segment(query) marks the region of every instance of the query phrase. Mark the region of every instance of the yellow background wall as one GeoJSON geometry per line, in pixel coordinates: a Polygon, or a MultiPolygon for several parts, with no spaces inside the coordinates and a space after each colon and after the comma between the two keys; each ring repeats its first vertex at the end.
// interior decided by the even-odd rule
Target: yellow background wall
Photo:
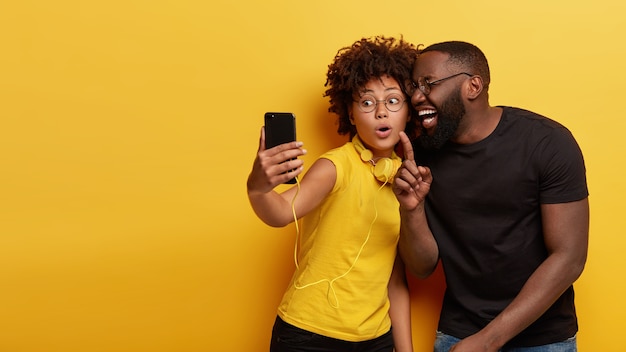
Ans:
{"type": "MultiPolygon", "coordinates": [[[[247,202],[245,183],[257,146],[264,111],[291,111],[297,114],[298,135],[309,151],[304,163],[309,166],[321,152],[345,142],[335,134],[335,117],[327,113],[327,102],[323,95],[326,69],[338,49],[364,36],[385,34],[424,44],[453,39],[474,42],[486,52],[492,67],[491,103],[520,106],[542,113],[570,127],[586,156],[592,213],[588,266],[576,285],[580,322],[579,345],[581,351],[624,351],[615,340],[625,329],[626,264],[623,208],[626,116],[624,107],[626,4],[621,0],[573,1],[379,1],[296,0],[231,1],[166,0],[52,1],[20,0],[0,3],[0,351],[243,351],[266,351],[277,304],[292,270],[294,227],[273,230],[256,219],[247,202]]],[[[415,351],[430,351],[443,285],[440,271],[427,281],[412,279],[415,351]]]]}

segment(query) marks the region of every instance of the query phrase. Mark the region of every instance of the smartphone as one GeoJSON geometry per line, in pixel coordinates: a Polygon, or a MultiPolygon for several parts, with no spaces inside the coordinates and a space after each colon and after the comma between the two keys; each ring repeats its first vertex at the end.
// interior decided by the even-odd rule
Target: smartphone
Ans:
{"type": "MultiPolygon", "coordinates": [[[[296,139],[295,114],[287,112],[266,112],[264,117],[265,127],[265,147],[268,149],[278,145],[290,142],[297,140],[296,139]]],[[[296,183],[296,179],[292,178],[284,183],[292,184],[296,183]]]]}

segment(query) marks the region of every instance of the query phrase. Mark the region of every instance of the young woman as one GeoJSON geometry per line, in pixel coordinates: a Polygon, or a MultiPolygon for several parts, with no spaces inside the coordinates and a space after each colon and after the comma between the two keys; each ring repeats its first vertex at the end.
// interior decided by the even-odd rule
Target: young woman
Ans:
{"type": "Polygon", "coordinates": [[[273,190],[276,186],[301,174],[303,170],[302,161],[296,158],[306,153],[301,142],[293,142],[266,149],[264,129],[261,133],[259,149],[247,182],[249,200],[257,216],[270,226],[281,227],[302,218],[302,226],[298,234],[295,272],[279,306],[270,348],[270,352],[317,351],[334,351],[408,352],[412,350],[409,298],[404,265],[397,254],[400,220],[397,201],[390,186],[401,161],[394,151],[401,131],[413,131],[412,112],[404,84],[409,81],[416,54],[415,46],[400,39],[385,37],[362,38],[350,46],[339,50],[328,70],[325,95],[331,99],[329,111],[338,114],[338,134],[350,136],[350,140],[341,147],[328,151],[317,160],[297,184],[280,194],[273,190]]]}

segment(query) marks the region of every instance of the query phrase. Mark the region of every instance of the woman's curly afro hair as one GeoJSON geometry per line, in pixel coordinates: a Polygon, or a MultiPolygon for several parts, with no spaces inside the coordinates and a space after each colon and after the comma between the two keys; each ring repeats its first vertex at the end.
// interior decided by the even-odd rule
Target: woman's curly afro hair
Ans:
{"type": "MultiPolygon", "coordinates": [[[[407,104],[410,104],[410,96],[406,90],[406,86],[411,80],[412,68],[418,53],[416,47],[400,38],[379,36],[368,38],[362,38],[350,46],[339,49],[333,61],[329,66],[325,87],[329,87],[323,95],[330,97],[330,106],[328,111],[338,115],[338,128],[337,132],[341,135],[349,134],[351,139],[356,133],[356,127],[351,124],[349,117],[349,107],[352,103],[355,95],[359,93],[372,78],[377,78],[387,75],[395,79],[407,97],[407,104]]],[[[415,131],[414,121],[417,121],[414,109],[410,108],[411,118],[407,124],[405,130],[410,137],[414,137],[415,131]]]]}

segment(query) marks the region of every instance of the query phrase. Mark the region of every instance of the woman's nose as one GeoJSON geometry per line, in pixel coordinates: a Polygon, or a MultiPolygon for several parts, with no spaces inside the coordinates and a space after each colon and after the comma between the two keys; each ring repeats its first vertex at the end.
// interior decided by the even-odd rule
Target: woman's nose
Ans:
{"type": "Polygon", "coordinates": [[[378,119],[387,118],[388,116],[388,110],[386,106],[384,99],[383,101],[378,101],[376,107],[376,116],[378,119]]]}

